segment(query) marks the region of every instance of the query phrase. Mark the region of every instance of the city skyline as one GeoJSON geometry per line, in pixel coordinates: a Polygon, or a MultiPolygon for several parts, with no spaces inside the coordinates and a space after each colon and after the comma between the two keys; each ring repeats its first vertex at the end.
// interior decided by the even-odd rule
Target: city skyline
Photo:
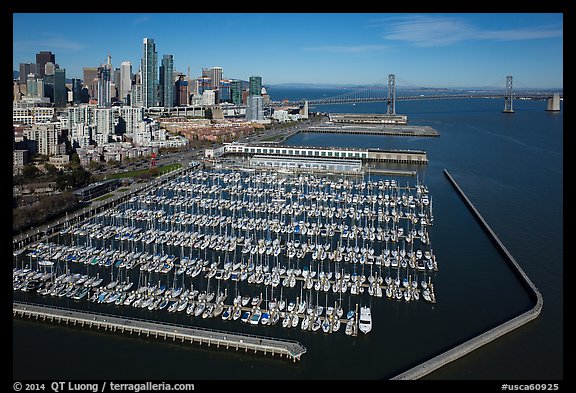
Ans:
{"type": "Polygon", "coordinates": [[[159,60],[165,55],[173,55],[175,70],[186,74],[189,66],[191,79],[201,76],[202,68],[223,67],[223,77],[248,80],[250,76],[260,75],[264,85],[299,83],[332,84],[385,84],[390,73],[396,74],[398,85],[416,87],[475,87],[504,86],[506,75],[513,75],[516,88],[563,88],[563,15],[559,13],[473,14],[385,14],[381,13],[313,14],[264,13],[218,14],[72,14],[17,14],[13,15],[13,70],[19,70],[20,63],[34,62],[36,54],[42,51],[50,51],[61,68],[66,68],[66,78],[83,78],[83,67],[97,67],[105,63],[110,53],[113,68],[119,68],[122,62],[129,61],[135,74],[142,58],[142,43],[144,38],[154,39],[159,60]],[[112,32],[107,35],[88,34],[82,35],[70,28],[72,21],[88,17],[90,25],[122,26],[121,32],[112,32]],[[47,26],[42,22],[49,15],[51,20],[50,29],[30,29],[29,26],[47,26]]]}

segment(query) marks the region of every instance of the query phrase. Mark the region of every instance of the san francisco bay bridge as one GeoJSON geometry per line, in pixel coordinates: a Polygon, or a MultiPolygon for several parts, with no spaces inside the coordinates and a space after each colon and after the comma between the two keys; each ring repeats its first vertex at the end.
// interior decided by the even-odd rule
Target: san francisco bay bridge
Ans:
{"type": "Polygon", "coordinates": [[[378,85],[362,88],[335,96],[318,98],[306,100],[290,101],[286,100],[271,102],[269,106],[299,105],[303,105],[306,101],[308,106],[313,106],[339,104],[347,104],[381,102],[386,102],[388,106],[387,114],[396,114],[395,105],[396,101],[436,100],[455,99],[503,99],[505,103],[504,108],[504,112],[513,112],[513,106],[512,102],[516,99],[547,100],[552,98],[556,95],[558,100],[562,98],[562,93],[553,91],[537,91],[525,89],[517,92],[513,89],[512,76],[506,76],[506,87],[501,90],[493,89],[471,90],[466,90],[461,93],[454,90],[432,89],[428,92],[423,89],[411,89],[416,93],[397,96],[396,93],[395,74],[389,74],[387,86],[378,85]]]}

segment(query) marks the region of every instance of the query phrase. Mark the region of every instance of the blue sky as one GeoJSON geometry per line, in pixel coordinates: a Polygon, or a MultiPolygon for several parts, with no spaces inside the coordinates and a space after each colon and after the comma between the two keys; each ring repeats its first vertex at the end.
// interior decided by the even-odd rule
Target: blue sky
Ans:
{"type": "Polygon", "coordinates": [[[303,13],[254,13],[182,14],[160,13],[79,14],[69,13],[52,14],[14,13],[13,18],[13,68],[18,71],[20,62],[34,62],[36,53],[43,50],[53,51],[60,67],[66,69],[67,78],[82,78],[82,67],[94,67],[106,62],[107,53],[111,55],[113,67],[118,67],[122,61],[130,61],[136,73],[142,53],[142,42],[145,37],[154,38],[159,59],[165,54],[173,54],[175,69],[185,73],[190,65],[191,76],[200,76],[202,67],[222,66],[225,78],[247,79],[252,75],[261,75],[264,84],[297,83],[341,84],[362,84],[387,83],[388,74],[395,73],[397,86],[460,87],[505,86],[506,75],[514,75],[514,87],[554,88],[563,87],[563,15],[559,13],[479,14],[472,13],[420,14],[348,13],[307,14],[303,13]]]}

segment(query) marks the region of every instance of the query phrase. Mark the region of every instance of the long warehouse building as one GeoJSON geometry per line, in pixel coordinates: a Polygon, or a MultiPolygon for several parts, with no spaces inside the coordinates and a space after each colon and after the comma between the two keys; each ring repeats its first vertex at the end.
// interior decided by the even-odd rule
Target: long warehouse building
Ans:
{"type": "Polygon", "coordinates": [[[232,143],[226,143],[222,146],[216,149],[207,149],[205,153],[207,158],[217,158],[221,156],[230,154],[251,157],[255,155],[259,155],[279,157],[318,158],[355,159],[360,159],[364,162],[369,161],[398,162],[406,163],[425,164],[428,162],[426,152],[419,150],[386,150],[371,148],[318,147],[293,146],[281,145],[274,143],[261,143],[251,144],[234,142],[232,143]]]}

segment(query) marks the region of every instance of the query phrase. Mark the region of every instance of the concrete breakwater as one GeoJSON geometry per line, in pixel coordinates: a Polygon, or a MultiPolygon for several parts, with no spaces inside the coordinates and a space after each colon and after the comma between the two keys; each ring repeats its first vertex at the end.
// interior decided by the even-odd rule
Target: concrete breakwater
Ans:
{"type": "Polygon", "coordinates": [[[535,303],[531,309],[479,335],[400,374],[392,378],[394,380],[409,380],[418,379],[430,373],[451,362],[456,360],[514,330],[535,319],[539,316],[543,306],[543,300],[542,296],[537,288],[520,266],[485,220],[446,169],[443,172],[467,206],[506,259],[513,271],[518,275],[521,280],[523,285],[526,287],[535,303]]]}

